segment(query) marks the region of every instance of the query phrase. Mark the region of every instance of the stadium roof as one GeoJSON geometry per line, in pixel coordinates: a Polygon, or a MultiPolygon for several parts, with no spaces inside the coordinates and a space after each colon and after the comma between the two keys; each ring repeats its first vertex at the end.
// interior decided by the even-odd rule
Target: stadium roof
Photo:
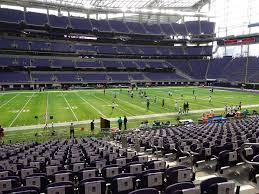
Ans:
{"type": "MultiPolygon", "coordinates": [[[[203,4],[208,2],[210,0],[20,0],[17,2],[22,3],[31,3],[29,4],[38,3],[50,4],[55,5],[76,7],[87,8],[107,8],[173,8],[179,10],[191,9],[194,8],[193,10],[197,9],[197,5],[203,4]]],[[[7,1],[9,0],[4,0],[7,1]]]]}

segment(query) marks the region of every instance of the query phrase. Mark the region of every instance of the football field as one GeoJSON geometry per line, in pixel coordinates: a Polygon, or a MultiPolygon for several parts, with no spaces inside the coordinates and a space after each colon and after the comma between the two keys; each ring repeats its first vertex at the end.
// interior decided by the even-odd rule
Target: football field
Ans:
{"type": "Polygon", "coordinates": [[[243,106],[248,105],[255,105],[259,104],[259,94],[221,90],[215,88],[212,94],[209,88],[187,87],[161,87],[159,88],[139,88],[138,91],[134,90],[133,99],[127,89],[106,89],[106,92],[100,89],[86,90],[59,91],[43,91],[45,92],[34,91],[4,92],[0,93],[0,124],[6,128],[12,127],[43,124],[48,123],[76,122],[94,119],[99,119],[100,117],[109,118],[115,118],[126,115],[128,117],[140,115],[145,115],[158,114],[161,116],[166,113],[178,112],[179,108],[187,100],[191,110],[201,110],[219,108],[224,108],[225,104],[230,105],[238,105],[241,100],[243,106]],[[147,111],[146,102],[146,98],[139,95],[139,91],[144,91],[150,100],[150,109],[147,111]],[[114,101],[115,110],[112,110],[112,105],[114,101]],[[166,106],[162,107],[163,98],[166,106]],[[210,103],[209,96],[213,97],[210,103]],[[171,97],[168,92],[172,93],[171,97]],[[53,115],[53,119],[49,118],[53,115]]]}

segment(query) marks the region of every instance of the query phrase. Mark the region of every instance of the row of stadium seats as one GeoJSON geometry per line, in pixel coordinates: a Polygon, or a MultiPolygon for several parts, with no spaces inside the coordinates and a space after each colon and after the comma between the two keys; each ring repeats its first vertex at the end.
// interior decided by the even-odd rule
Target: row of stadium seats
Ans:
{"type": "Polygon", "coordinates": [[[204,63],[208,63],[208,60],[183,60],[171,61],[167,62],[164,60],[115,60],[117,59],[110,60],[102,59],[96,60],[90,59],[82,59],[74,58],[70,59],[62,58],[55,58],[57,57],[51,59],[50,57],[46,58],[23,56],[12,56],[0,55],[0,67],[50,67],[48,68],[55,67],[66,67],[93,68],[97,69],[100,68],[104,69],[105,68],[119,68],[117,69],[130,68],[142,69],[149,68],[160,69],[177,67],[181,64],[186,64],[190,63],[190,64],[202,62],[204,63]]]}
{"type": "Polygon", "coordinates": [[[195,174],[191,168],[186,166],[180,166],[166,167],[166,162],[163,160],[150,160],[148,155],[136,155],[135,151],[125,149],[108,142],[100,140],[92,140],[87,138],[81,139],[45,142],[39,145],[35,143],[25,144],[1,145],[1,158],[0,165],[2,169],[0,172],[0,191],[6,193],[14,192],[17,194],[25,193],[29,190],[33,193],[46,193],[50,194],[54,193],[71,194],[75,193],[84,194],[105,194],[106,192],[114,194],[125,194],[131,192],[131,194],[145,194],[151,191],[156,194],[160,191],[170,194],[189,193],[194,194],[198,193],[205,194],[224,194],[235,193],[235,183],[222,177],[215,177],[203,181],[197,187],[192,183],[195,179],[195,174]]]}
{"type": "Polygon", "coordinates": [[[185,79],[175,73],[149,73],[151,72],[143,73],[111,73],[113,72],[105,73],[94,73],[88,72],[90,73],[78,72],[79,73],[71,72],[59,72],[31,72],[31,74],[24,72],[0,72],[0,82],[5,83],[28,83],[32,82],[32,83],[36,82],[45,83],[85,83],[83,82],[92,83],[105,83],[109,82],[114,83],[120,82],[141,81],[150,81],[154,82],[159,81],[182,81],[185,79]]]}
{"type": "MultiPolygon", "coordinates": [[[[254,57],[242,58],[244,57],[236,58],[227,57],[221,58],[217,58],[209,60],[201,60],[197,59],[193,60],[172,60],[168,61],[146,60],[134,60],[129,61],[121,60],[122,61],[114,60],[100,60],[96,61],[92,60],[72,60],[63,58],[57,59],[50,59],[35,57],[31,58],[21,57],[10,57],[4,56],[0,58],[0,67],[20,67],[53,68],[82,68],[101,69],[105,70],[110,68],[119,69],[137,69],[141,70],[148,69],[159,69],[164,70],[169,68],[179,70],[193,79],[201,80],[210,79],[233,81],[242,81],[246,80],[250,82],[259,82],[258,66],[259,58],[254,57]]],[[[2,81],[6,80],[10,83],[20,81],[30,80],[26,78],[16,80],[17,78],[14,73],[7,73],[1,72],[2,77],[2,81]]],[[[50,80],[52,73],[46,74],[44,73],[39,77],[48,76],[42,80],[50,80]]],[[[155,75],[151,77],[147,75],[151,80],[160,80],[162,76],[157,74],[158,78],[155,79],[155,75]]],[[[176,74],[172,74],[172,81],[182,79],[182,78],[174,76],[176,74]]],[[[106,73],[103,73],[103,77],[99,81],[104,79],[106,73]]],[[[139,80],[144,80],[144,78],[140,78],[139,80]]],[[[18,75],[25,75],[22,73],[18,75]]],[[[72,76],[76,78],[76,75],[72,76]]],[[[72,80],[77,81],[74,78],[72,80]]],[[[98,79],[94,80],[98,82],[98,79]]]]}
{"type": "Polygon", "coordinates": [[[155,55],[159,56],[182,55],[212,55],[212,46],[191,46],[187,47],[175,46],[153,46],[121,45],[109,44],[97,45],[77,43],[58,42],[38,41],[30,41],[22,39],[0,38],[0,49],[9,50],[23,50],[30,51],[53,52],[70,52],[72,53],[77,52],[82,52],[90,54],[96,54],[131,55],[144,55],[151,56],[155,55]]]}
{"type": "MultiPolygon", "coordinates": [[[[165,156],[168,154],[174,154],[174,159],[179,160],[183,157],[191,157],[189,153],[193,153],[192,162],[196,167],[202,161],[212,161],[216,158],[217,162],[214,170],[223,174],[225,169],[239,166],[241,167],[245,164],[241,157],[240,147],[246,142],[253,143],[259,143],[259,133],[258,128],[259,120],[259,116],[251,116],[251,117],[238,120],[228,121],[224,123],[208,124],[188,126],[170,127],[164,129],[148,131],[136,131],[126,135],[129,144],[132,144],[135,138],[140,138],[140,146],[146,149],[158,150],[160,150],[161,154],[165,156]]],[[[251,146],[243,151],[242,152],[248,160],[258,160],[259,156],[259,148],[255,146],[251,146]]]]}
{"type": "Polygon", "coordinates": [[[1,8],[0,11],[0,22],[14,24],[19,24],[23,23],[29,26],[42,27],[49,26],[50,28],[61,29],[67,29],[69,28],[86,32],[93,32],[93,31],[114,33],[125,34],[132,34],[155,35],[180,35],[185,36],[191,34],[197,35],[202,34],[213,34],[215,29],[215,23],[207,21],[189,21],[182,24],[175,23],[169,24],[154,24],[131,22],[126,22],[114,20],[98,20],[82,18],[50,15],[42,14],[44,13],[26,12],[16,10],[1,8]]]}

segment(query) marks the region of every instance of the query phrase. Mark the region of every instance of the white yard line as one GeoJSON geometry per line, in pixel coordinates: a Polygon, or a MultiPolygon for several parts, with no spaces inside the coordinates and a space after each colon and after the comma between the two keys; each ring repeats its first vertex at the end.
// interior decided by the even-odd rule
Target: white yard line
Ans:
{"type": "Polygon", "coordinates": [[[27,105],[31,100],[33,97],[35,93],[36,92],[34,92],[24,105],[20,111],[18,113],[9,126],[10,128],[17,119],[27,105]]]}
{"type": "MultiPolygon", "coordinates": [[[[147,109],[140,106],[132,103],[128,101],[124,100],[118,98],[118,100],[119,100],[125,103],[130,104],[130,105],[142,110],[146,111],[147,109]]],[[[153,111],[149,110],[149,112],[155,113],[153,111]]]]}
{"type": "Polygon", "coordinates": [[[45,125],[49,124],[48,123],[48,106],[49,102],[48,104],[49,95],[49,91],[47,94],[46,101],[46,105],[45,118],[45,125]]]}
{"type": "Polygon", "coordinates": [[[6,102],[0,106],[0,108],[1,108],[10,102],[19,95],[21,95],[19,93],[13,97],[6,102]]]}
{"type": "MultiPolygon", "coordinates": [[[[117,106],[116,109],[118,109],[127,114],[128,115],[134,115],[130,113],[129,113],[123,109],[117,106]]],[[[95,95],[94,96],[94,97],[102,101],[107,104],[110,104],[108,103],[104,100],[100,98],[95,95]]]]}
{"type": "MultiPolygon", "coordinates": [[[[171,116],[176,116],[179,114],[175,112],[170,112],[172,113],[167,113],[151,114],[145,115],[129,116],[128,118],[129,122],[131,120],[143,119],[160,117],[171,116]]],[[[37,129],[44,128],[44,125],[29,125],[29,126],[11,127],[6,128],[6,131],[27,130],[25,129],[37,129]]],[[[189,114],[187,114],[187,116],[190,115],[191,114],[202,113],[207,112],[212,110],[215,111],[224,111],[224,108],[213,108],[215,109],[211,109],[195,110],[189,111],[189,114]]],[[[72,123],[70,122],[61,122],[59,123],[55,123],[55,127],[65,127],[70,125],[72,123]]],[[[78,121],[72,122],[76,125],[85,124],[91,124],[89,123],[93,120],[84,120],[80,121],[78,121]]],[[[259,107],[259,104],[255,104],[253,105],[245,105],[241,107],[243,108],[252,108],[259,107]]],[[[108,120],[113,121],[117,121],[118,118],[107,118],[108,120]]],[[[97,120],[96,119],[96,123],[98,123],[101,121],[97,120]]]]}
{"type": "Polygon", "coordinates": [[[62,95],[67,104],[69,108],[73,114],[77,122],[78,121],[79,121],[76,115],[70,105],[63,93],[62,91],[62,95]]]}
{"type": "Polygon", "coordinates": [[[79,98],[85,102],[90,106],[96,111],[103,117],[106,117],[103,113],[92,105],[78,94],[78,92],[75,92],[75,93],[79,98]]]}

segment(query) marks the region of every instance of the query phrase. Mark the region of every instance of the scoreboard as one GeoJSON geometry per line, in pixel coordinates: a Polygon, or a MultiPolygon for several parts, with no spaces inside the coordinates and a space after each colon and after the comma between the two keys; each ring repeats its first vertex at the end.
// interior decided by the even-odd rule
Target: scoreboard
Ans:
{"type": "Polygon", "coordinates": [[[259,37],[257,36],[252,36],[250,37],[240,37],[232,38],[228,38],[217,40],[217,44],[220,46],[226,46],[243,45],[259,43],[259,37]]]}
{"type": "Polygon", "coordinates": [[[246,37],[248,38],[234,39],[230,39],[224,40],[224,45],[238,45],[247,44],[251,44],[256,42],[256,37],[246,37]]]}

